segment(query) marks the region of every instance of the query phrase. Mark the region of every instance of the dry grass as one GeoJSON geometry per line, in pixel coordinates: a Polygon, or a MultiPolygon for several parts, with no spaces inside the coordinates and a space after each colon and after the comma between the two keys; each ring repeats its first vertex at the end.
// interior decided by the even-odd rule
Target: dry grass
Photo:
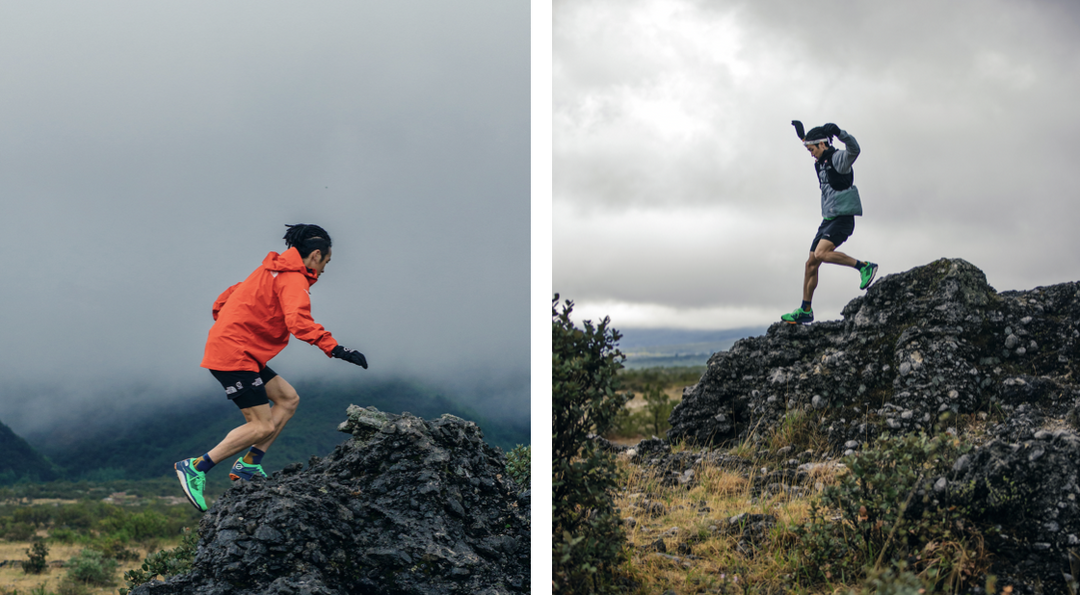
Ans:
{"type": "MultiPolygon", "coordinates": [[[[761,465],[755,463],[748,472],[733,468],[702,466],[695,469],[695,484],[691,487],[664,487],[646,470],[622,460],[621,465],[627,476],[626,490],[617,497],[616,502],[624,517],[632,516],[636,523],[627,529],[628,541],[634,545],[623,569],[639,586],[634,595],[659,594],[671,589],[680,595],[724,593],[833,593],[847,585],[836,584],[822,590],[800,590],[798,584],[797,539],[791,528],[809,520],[809,498],[780,494],[754,496],[753,483],[761,465]],[[757,544],[740,546],[741,530],[727,530],[730,518],[744,513],[772,515],[777,522],[757,544]],[[664,504],[663,514],[652,516],[641,507],[649,502],[664,504]],[[668,555],[643,549],[662,538],[668,555]]],[[[835,470],[824,468],[813,471],[809,480],[798,486],[812,495],[834,480],[835,470]]]]}
{"type": "MultiPolygon", "coordinates": [[[[66,569],[50,564],[57,560],[66,560],[74,556],[85,547],[81,545],[49,544],[49,553],[47,559],[50,563],[49,569],[42,575],[26,574],[17,562],[27,560],[27,550],[31,547],[31,542],[14,542],[0,541],[0,560],[10,561],[0,568],[0,593],[6,593],[17,590],[20,595],[29,595],[33,589],[46,582],[46,591],[55,592],[66,575],[66,569]]],[[[124,586],[123,577],[124,572],[139,567],[144,559],[150,552],[144,549],[132,548],[139,555],[138,560],[120,562],[116,577],[118,586],[110,587],[91,588],[90,593],[115,595],[119,587],[124,586]]],[[[166,549],[175,548],[179,543],[179,539],[174,542],[162,542],[160,547],[166,549]]]]}

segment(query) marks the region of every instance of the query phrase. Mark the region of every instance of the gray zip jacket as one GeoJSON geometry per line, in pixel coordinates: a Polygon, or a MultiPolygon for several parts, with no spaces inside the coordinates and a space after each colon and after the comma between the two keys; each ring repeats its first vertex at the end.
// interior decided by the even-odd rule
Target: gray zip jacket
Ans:
{"type": "MultiPolygon", "coordinates": [[[[863,216],[863,211],[858,190],[855,185],[843,190],[836,190],[829,183],[828,175],[823,167],[817,170],[821,192],[821,202],[822,218],[831,219],[841,216],[848,215],[863,216]]],[[[836,137],[846,146],[843,150],[836,150],[831,157],[832,166],[839,174],[848,174],[852,172],[852,166],[860,153],[860,148],[855,138],[842,129],[836,137]]]]}

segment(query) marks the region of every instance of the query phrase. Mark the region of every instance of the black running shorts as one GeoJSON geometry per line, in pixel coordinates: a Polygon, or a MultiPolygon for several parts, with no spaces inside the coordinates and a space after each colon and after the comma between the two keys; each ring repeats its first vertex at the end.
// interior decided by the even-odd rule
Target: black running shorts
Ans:
{"type": "Polygon", "coordinates": [[[810,250],[810,252],[814,252],[820,240],[824,239],[833,243],[835,247],[839,247],[843,243],[850,237],[854,230],[855,226],[854,215],[840,216],[830,220],[823,220],[813,240],[810,250]]]}
{"type": "Polygon", "coordinates": [[[264,367],[260,372],[242,371],[222,371],[210,370],[211,374],[221,383],[225,390],[227,398],[232,400],[240,410],[270,403],[266,391],[266,383],[278,375],[268,367],[264,367]]]}

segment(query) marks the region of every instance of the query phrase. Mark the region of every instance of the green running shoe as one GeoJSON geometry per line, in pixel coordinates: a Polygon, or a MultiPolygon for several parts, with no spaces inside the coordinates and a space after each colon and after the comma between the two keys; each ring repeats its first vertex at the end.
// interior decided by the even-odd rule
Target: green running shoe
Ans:
{"type": "Polygon", "coordinates": [[[814,321],[814,316],[812,311],[805,311],[800,308],[795,309],[792,313],[782,315],[781,320],[790,324],[807,324],[814,321]]]}
{"type": "Polygon", "coordinates": [[[232,481],[242,480],[250,481],[255,475],[259,475],[265,478],[267,476],[260,464],[253,465],[247,464],[241,456],[234,464],[230,470],[229,476],[232,481]]]}
{"type": "Polygon", "coordinates": [[[867,261],[859,271],[861,275],[861,282],[860,289],[864,290],[871,284],[875,277],[878,268],[877,264],[867,261]]]}
{"type": "Polygon", "coordinates": [[[185,494],[194,506],[201,512],[205,512],[207,509],[203,493],[205,482],[205,473],[196,469],[195,466],[197,459],[193,458],[174,463],[174,467],[185,494]]]}

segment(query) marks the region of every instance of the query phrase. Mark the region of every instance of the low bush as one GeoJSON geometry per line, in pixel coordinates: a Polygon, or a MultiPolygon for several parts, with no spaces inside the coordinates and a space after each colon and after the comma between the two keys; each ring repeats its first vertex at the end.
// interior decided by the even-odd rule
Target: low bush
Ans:
{"type": "Polygon", "coordinates": [[[67,561],[67,576],[71,581],[85,585],[102,586],[113,586],[116,582],[116,573],[118,566],[117,561],[107,557],[101,552],[91,549],[84,549],[67,561]]]}
{"type": "Polygon", "coordinates": [[[506,454],[507,461],[506,472],[513,479],[518,486],[521,492],[530,489],[531,471],[531,447],[527,445],[519,445],[506,454]]]}
{"type": "Polygon", "coordinates": [[[123,575],[128,587],[119,589],[120,595],[127,595],[129,590],[156,578],[164,580],[171,576],[188,572],[192,567],[194,561],[198,539],[196,534],[189,529],[185,529],[183,537],[179,546],[171,550],[163,550],[151,554],[145,559],[140,568],[128,571],[123,575]]]}
{"type": "Polygon", "coordinates": [[[3,538],[9,541],[29,541],[35,535],[36,531],[34,526],[25,522],[15,522],[6,526],[3,533],[3,538]]]}
{"type": "Polygon", "coordinates": [[[46,559],[49,552],[48,547],[43,541],[35,541],[30,548],[26,550],[28,558],[26,561],[20,562],[25,573],[30,574],[41,574],[46,571],[48,567],[46,559]]]}
{"type": "Polygon", "coordinates": [[[849,472],[822,492],[820,504],[812,504],[810,521],[795,529],[800,541],[801,571],[811,584],[836,580],[863,580],[873,571],[907,560],[914,575],[943,592],[955,592],[971,579],[989,569],[981,534],[966,516],[966,512],[938,500],[933,486],[936,480],[950,474],[953,461],[971,448],[946,433],[932,438],[919,433],[896,438],[883,436],[871,447],[844,460],[849,472]]]}

